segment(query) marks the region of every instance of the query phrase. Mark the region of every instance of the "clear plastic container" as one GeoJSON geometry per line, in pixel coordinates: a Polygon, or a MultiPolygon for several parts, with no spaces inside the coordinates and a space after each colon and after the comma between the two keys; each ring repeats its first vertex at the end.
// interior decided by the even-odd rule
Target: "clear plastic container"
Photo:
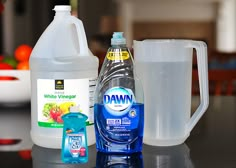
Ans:
{"type": "Polygon", "coordinates": [[[130,51],[126,46],[126,42],[121,33],[114,33],[111,42],[112,47],[109,48],[100,73],[99,75],[95,93],[95,101],[94,112],[96,140],[97,151],[109,153],[129,153],[140,152],[142,149],[143,127],[144,113],[143,94],[141,85],[138,79],[134,73],[134,66],[132,57],[130,51]]]}
{"type": "Polygon", "coordinates": [[[207,47],[205,43],[201,41],[167,39],[157,40],[151,39],[153,40],[134,41],[134,55],[136,66],[136,71],[142,81],[145,97],[145,115],[144,138],[144,143],[149,145],[158,146],[170,146],[182,144],[188,137],[191,131],[201,117],[206,111],[209,101],[208,84],[207,51],[207,47]],[[198,62],[200,94],[200,104],[192,116],[191,114],[191,102],[192,68],[193,49],[196,49],[196,55],[198,62]]]}
{"type": "Polygon", "coordinates": [[[89,145],[95,144],[95,139],[93,121],[93,94],[96,82],[98,71],[98,59],[89,51],[86,37],[83,25],[81,21],[70,14],[71,6],[55,6],[56,13],[53,21],[44,32],[33,49],[30,59],[31,81],[31,88],[32,92],[31,99],[31,136],[34,143],[40,146],[50,148],[61,148],[63,123],[61,118],[61,116],[69,112],[69,106],[80,106],[82,112],[88,116],[87,124],[88,144],[89,145]]]}

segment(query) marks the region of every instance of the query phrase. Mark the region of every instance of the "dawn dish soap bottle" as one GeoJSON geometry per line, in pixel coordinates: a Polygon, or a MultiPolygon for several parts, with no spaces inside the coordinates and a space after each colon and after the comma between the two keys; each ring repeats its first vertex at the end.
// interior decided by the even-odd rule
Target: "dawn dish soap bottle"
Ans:
{"type": "Polygon", "coordinates": [[[135,74],[133,58],[129,50],[126,46],[126,40],[123,36],[123,32],[115,32],[111,40],[111,46],[108,50],[99,75],[95,91],[94,119],[96,138],[96,147],[98,151],[108,153],[130,153],[139,152],[142,150],[144,118],[143,89],[140,82],[135,74]]]}

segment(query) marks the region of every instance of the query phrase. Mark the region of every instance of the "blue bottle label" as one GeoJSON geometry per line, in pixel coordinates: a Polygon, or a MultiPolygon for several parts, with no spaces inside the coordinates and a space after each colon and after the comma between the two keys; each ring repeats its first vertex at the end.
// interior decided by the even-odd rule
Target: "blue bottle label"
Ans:
{"type": "Polygon", "coordinates": [[[121,116],[115,116],[110,114],[107,110],[103,110],[103,114],[105,119],[106,119],[106,130],[111,133],[114,134],[114,139],[118,139],[120,140],[122,139],[125,141],[130,138],[132,133],[131,130],[137,128],[138,126],[140,115],[139,116],[140,112],[139,108],[137,108],[137,105],[131,106],[132,108],[125,114],[121,116]],[[126,139],[123,139],[124,137],[126,139]],[[123,138],[121,138],[122,136],[123,138]],[[115,138],[116,137],[118,138],[115,138]]]}
{"type": "MultiPolygon", "coordinates": [[[[144,105],[136,102],[135,97],[132,90],[126,88],[120,87],[113,87],[106,91],[103,97],[103,104],[95,104],[95,127],[97,136],[96,135],[97,141],[97,147],[100,151],[104,151],[117,152],[122,151],[124,152],[129,149],[137,152],[141,150],[140,144],[142,144],[143,129],[144,111],[144,105]]],[[[126,152],[129,153],[129,151],[126,152]]]]}
{"type": "Polygon", "coordinates": [[[64,156],[67,157],[77,158],[80,157],[86,157],[86,146],[85,139],[84,128],[81,129],[81,130],[77,132],[73,132],[73,130],[69,129],[66,130],[65,145],[64,152],[64,156]]]}

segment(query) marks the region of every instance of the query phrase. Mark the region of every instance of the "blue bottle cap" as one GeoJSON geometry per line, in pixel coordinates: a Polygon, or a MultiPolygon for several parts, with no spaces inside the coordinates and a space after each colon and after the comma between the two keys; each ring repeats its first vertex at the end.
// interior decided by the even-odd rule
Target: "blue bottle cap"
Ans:
{"type": "Polygon", "coordinates": [[[114,31],[113,36],[111,40],[111,45],[125,45],[126,44],[126,40],[123,36],[123,32],[115,32],[114,31]]]}

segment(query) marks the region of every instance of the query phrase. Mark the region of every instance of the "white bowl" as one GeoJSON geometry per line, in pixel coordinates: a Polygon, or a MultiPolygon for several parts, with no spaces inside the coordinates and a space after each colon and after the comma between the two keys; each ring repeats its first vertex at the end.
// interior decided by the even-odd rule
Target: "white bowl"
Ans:
{"type": "Polygon", "coordinates": [[[0,80],[0,104],[11,106],[20,104],[29,103],[30,101],[31,96],[30,79],[30,71],[28,70],[0,70],[0,76],[10,76],[16,78],[15,80],[0,80]]]}

